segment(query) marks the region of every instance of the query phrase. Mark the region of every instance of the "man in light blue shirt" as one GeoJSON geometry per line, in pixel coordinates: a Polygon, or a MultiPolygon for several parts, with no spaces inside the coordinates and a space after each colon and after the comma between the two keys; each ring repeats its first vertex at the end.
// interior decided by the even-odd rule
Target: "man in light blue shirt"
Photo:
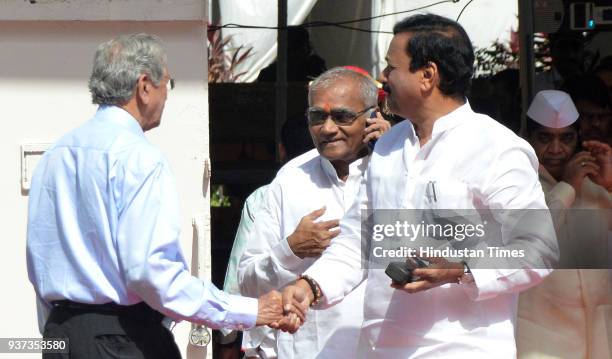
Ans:
{"type": "Polygon", "coordinates": [[[42,333],[45,338],[69,337],[70,358],[108,358],[120,353],[131,353],[140,358],[175,358],[180,356],[171,334],[161,323],[164,315],[175,320],[186,320],[216,328],[248,329],[256,325],[275,325],[282,317],[280,294],[272,291],[258,299],[230,295],[219,290],[211,283],[191,276],[179,244],[179,209],[175,182],[166,158],[144,138],[144,132],[159,125],[167,95],[173,84],[166,67],[166,55],[159,39],[146,33],[118,37],[100,45],[96,53],[89,85],[93,101],[101,106],[92,119],[64,136],[44,154],[33,176],[29,202],[27,248],[28,273],[43,312],[50,312],[42,333]]]}

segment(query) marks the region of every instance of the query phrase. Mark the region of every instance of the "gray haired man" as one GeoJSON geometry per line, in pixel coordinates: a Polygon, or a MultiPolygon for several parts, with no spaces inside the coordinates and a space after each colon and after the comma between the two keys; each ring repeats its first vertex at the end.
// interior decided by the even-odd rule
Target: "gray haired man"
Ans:
{"type": "MultiPolygon", "coordinates": [[[[368,141],[379,138],[389,125],[377,111],[377,88],[372,79],[362,74],[346,68],[333,68],[318,76],[309,87],[308,128],[316,148],[297,157],[285,164],[268,188],[255,216],[254,225],[238,267],[238,282],[243,295],[260,295],[270,290],[283,288],[314,264],[338,234],[338,220],[353,205],[369,159],[368,141]]],[[[276,350],[266,350],[267,341],[263,341],[258,354],[263,358],[277,353],[278,358],[357,358],[357,345],[363,317],[363,303],[365,283],[353,292],[340,304],[324,310],[310,311],[303,327],[296,334],[276,333],[276,350]]],[[[253,346],[257,336],[251,335],[253,346]]]]}
{"type": "Polygon", "coordinates": [[[257,325],[267,325],[282,319],[279,293],[273,292],[263,295],[259,300],[226,294],[210,283],[191,276],[179,244],[178,198],[174,178],[162,153],[145,139],[144,132],[159,125],[167,95],[173,84],[167,68],[166,55],[159,38],[146,34],[121,36],[100,45],[96,53],[89,85],[93,102],[101,106],[92,119],[64,136],[44,154],[35,171],[30,192],[27,244],[28,273],[42,308],[50,310],[43,334],[45,338],[69,338],[70,358],[113,358],[125,355],[136,358],[179,358],[180,354],[171,334],[162,324],[163,317],[194,322],[217,328],[247,329],[257,325]]]}

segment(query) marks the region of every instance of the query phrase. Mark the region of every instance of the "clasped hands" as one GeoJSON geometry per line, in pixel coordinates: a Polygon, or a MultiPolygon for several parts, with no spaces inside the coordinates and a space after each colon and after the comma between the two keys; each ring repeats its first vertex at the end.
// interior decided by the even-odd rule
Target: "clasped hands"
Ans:
{"type": "Polygon", "coordinates": [[[260,297],[259,302],[258,315],[256,325],[267,325],[274,329],[278,329],[294,334],[305,321],[307,312],[310,305],[314,298],[309,286],[304,280],[299,280],[293,285],[287,286],[283,291],[282,295],[277,291],[272,291],[260,297]]]}
{"type": "MultiPolygon", "coordinates": [[[[259,298],[257,325],[267,325],[272,328],[294,333],[305,321],[306,313],[314,297],[307,283],[301,279],[294,284],[285,288],[282,295],[277,291],[272,291],[259,298]]],[[[316,222],[325,212],[325,206],[310,213],[302,218],[296,229],[287,239],[289,245],[294,254],[300,258],[317,257],[330,245],[331,240],[339,234],[339,229],[333,229],[339,226],[339,220],[332,220],[316,222]]]]}
{"type": "MultiPolygon", "coordinates": [[[[306,280],[300,278],[295,283],[284,288],[282,294],[277,291],[270,292],[259,299],[259,313],[256,325],[267,325],[275,329],[279,329],[286,332],[295,333],[304,322],[307,311],[314,299],[314,293],[306,280]]],[[[463,273],[463,264],[450,262],[443,258],[428,257],[429,266],[415,269],[414,274],[419,277],[418,281],[401,285],[391,283],[391,287],[411,293],[423,291],[448,283],[456,283],[463,273]]]]}
{"type": "Polygon", "coordinates": [[[573,155],[566,164],[562,177],[564,182],[569,183],[578,193],[581,190],[583,181],[587,176],[595,183],[607,189],[612,188],[612,150],[609,145],[598,141],[584,141],[583,146],[584,150],[573,155]]]}

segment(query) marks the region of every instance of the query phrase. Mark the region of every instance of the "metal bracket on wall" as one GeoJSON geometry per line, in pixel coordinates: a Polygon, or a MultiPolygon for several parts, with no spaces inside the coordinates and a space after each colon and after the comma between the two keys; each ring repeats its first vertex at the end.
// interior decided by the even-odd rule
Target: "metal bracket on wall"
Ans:
{"type": "Polygon", "coordinates": [[[210,159],[207,156],[204,161],[203,178],[202,187],[202,191],[204,198],[207,198],[209,189],[210,187],[210,181],[212,174],[210,159]]]}
{"type": "Polygon", "coordinates": [[[44,153],[51,145],[50,143],[29,143],[21,145],[20,153],[21,171],[21,188],[22,194],[27,195],[29,191],[34,170],[38,162],[44,153]]]}
{"type": "MultiPolygon", "coordinates": [[[[205,213],[199,213],[192,218],[193,236],[193,254],[195,261],[192,260],[192,274],[202,280],[209,280],[209,279],[204,271],[204,263],[207,259],[205,253],[210,253],[210,249],[208,245],[210,239],[209,237],[210,229],[208,225],[209,221],[205,213]]],[[[192,323],[189,335],[189,343],[196,347],[207,347],[211,340],[211,335],[209,329],[205,326],[192,323]]]]}

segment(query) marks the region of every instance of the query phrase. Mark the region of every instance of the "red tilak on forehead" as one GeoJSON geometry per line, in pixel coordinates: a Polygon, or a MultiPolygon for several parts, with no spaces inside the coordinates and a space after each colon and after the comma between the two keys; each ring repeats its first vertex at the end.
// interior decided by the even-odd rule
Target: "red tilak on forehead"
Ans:
{"type": "Polygon", "coordinates": [[[329,113],[331,111],[331,107],[329,103],[325,103],[323,107],[324,111],[328,112],[329,113]]]}

